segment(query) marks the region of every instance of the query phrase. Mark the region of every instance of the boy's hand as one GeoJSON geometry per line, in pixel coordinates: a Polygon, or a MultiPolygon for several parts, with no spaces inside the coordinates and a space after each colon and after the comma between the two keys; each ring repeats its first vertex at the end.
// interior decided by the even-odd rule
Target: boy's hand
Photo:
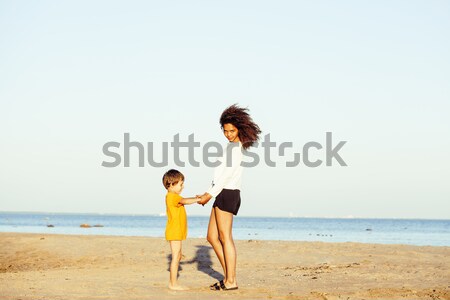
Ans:
{"type": "Polygon", "coordinates": [[[203,206],[213,197],[210,194],[206,193],[205,193],[201,196],[201,200],[197,203],[204,205],[203,206]]]}
{"type": "Polygon", "coordinates": [[[196,204],[202,204],[204,207],[204,204],[202,202],[202,196],[204,195],[196,195],[196,198],[200,200],[196,202],[198,203],[196,204]]]}

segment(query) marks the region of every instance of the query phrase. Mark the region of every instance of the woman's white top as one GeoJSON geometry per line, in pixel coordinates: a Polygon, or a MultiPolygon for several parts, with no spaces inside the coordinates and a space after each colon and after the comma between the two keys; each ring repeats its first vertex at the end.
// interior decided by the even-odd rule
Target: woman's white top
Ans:
{"type": "Polygon", "coordinates": [[[222,157],[217,160],[221,162],[219,166],[215,167],[213,185],[207,192],[215,198],[223,189],[231,189],[233,190],[241,188],[241,181],[243,168],[241,164],[243,158],[242,143],[240,142],[231,142],[227,144],[227,145],[222,157]]]}

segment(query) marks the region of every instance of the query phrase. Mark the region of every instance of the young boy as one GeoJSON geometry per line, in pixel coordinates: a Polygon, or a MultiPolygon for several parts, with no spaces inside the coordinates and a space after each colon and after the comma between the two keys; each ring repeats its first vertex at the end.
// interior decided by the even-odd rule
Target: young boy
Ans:
{"type": "Polygon", "coordinates": [[[165,236],[170,243],[172,255],[172,260],[170,266],[170,277],[169,288],[173,290],[185,290],[188,289],[177,284],[178,269],[182,254],[182,240],[185,240],[187,236],[187,218],[184,205],[196,203],[201,199],[191,197],[193,198],[183,198],[180,194],[184,187],[184,175],[177,170],[171,169],[165,173],[162,180],[164,186],[168,192],[166,195],[166,204],[167,222],[165,236]]]}

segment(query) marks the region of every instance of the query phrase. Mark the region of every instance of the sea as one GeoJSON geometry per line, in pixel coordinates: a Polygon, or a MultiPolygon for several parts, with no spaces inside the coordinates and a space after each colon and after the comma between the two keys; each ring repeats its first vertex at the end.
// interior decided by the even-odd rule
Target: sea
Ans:
{"type": "MultiPolygon", "coordinates": [[[[294,241],[347,242],[369,243],[382,244],[401,244],[425,246],[450,246],[450,220],[400,219],[371,219],[349,218],[287,218],[265,217],[252,217],[236,216],[233,222],[233,237],[237,240],[271,240],[294,241]]],[[[55,234],[86,235],[131,236],[164,238],[167,217],[156,215],[126,215],[50,213],[0,212],[0,232],[55,234]],[[80,224],[90,224],[91,228],[81,228],[80,224]]],[[[207,216],[188,216],[188,238],[205,238],[209,219],[207,216]]]]}

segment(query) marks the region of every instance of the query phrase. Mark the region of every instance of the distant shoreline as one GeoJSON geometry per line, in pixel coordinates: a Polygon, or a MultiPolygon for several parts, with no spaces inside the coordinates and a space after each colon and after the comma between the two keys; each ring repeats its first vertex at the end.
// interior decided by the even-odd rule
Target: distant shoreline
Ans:
{"type": "MultiPolygon", "coordinates": [[[[233,237],[238,240],[314,241],[329,242],[354,242],[378,244],[399,244],[425,246],[450,246],[450,221],[444,220],[388,219],[299,218],[259,217],[248,217],[240,216],[234,219],[233,237]]],[[[164,236],[167,219],[165,216],[151,215],[134,215],[55,213],[44,213],[11,212],[7,213],[0,213],[0,232],[4,232],[83,235],[128,236],[160,237],[164,236]]],[[[188,238],[205,238],[208,225],[208,216],[188,216],[188,238]]]]}
{"type": "MultiPolygon", "coordinates": [[[[366,243],[362,242],[354,242],[350,241],[346,242],[337,242],[315,241],[305,241],[283,240],[266,240],[254,239],[248,238],[250,239],[235,239],[235,241],[244,242],[261,242],[266,243],[290,243],[294,244],[303,243],[320,243],[332,245],[339,244],[358,244],[362,245],[383,246],[418,247],[422,248],[427,247],[448,248],[450,251],[450,246],[421,245],[399,244],[366,243]]],[[[160,240],[165,241],[164,236],[157,237],[153,236],[141,236],[119,235],[90,234],[76,234],[54,233],[44,233],[22,232],[1,232],[0,230],[0,235],[32,235],[36,236],[40,235],[45,236],[68,237],[72,237],[113,238],[132,238],[143,239],[160,240]]],[[[187,240],[191,240],[195,241],[202,242],[206,241],[206,238],[188,237],[187,240]]]]}

